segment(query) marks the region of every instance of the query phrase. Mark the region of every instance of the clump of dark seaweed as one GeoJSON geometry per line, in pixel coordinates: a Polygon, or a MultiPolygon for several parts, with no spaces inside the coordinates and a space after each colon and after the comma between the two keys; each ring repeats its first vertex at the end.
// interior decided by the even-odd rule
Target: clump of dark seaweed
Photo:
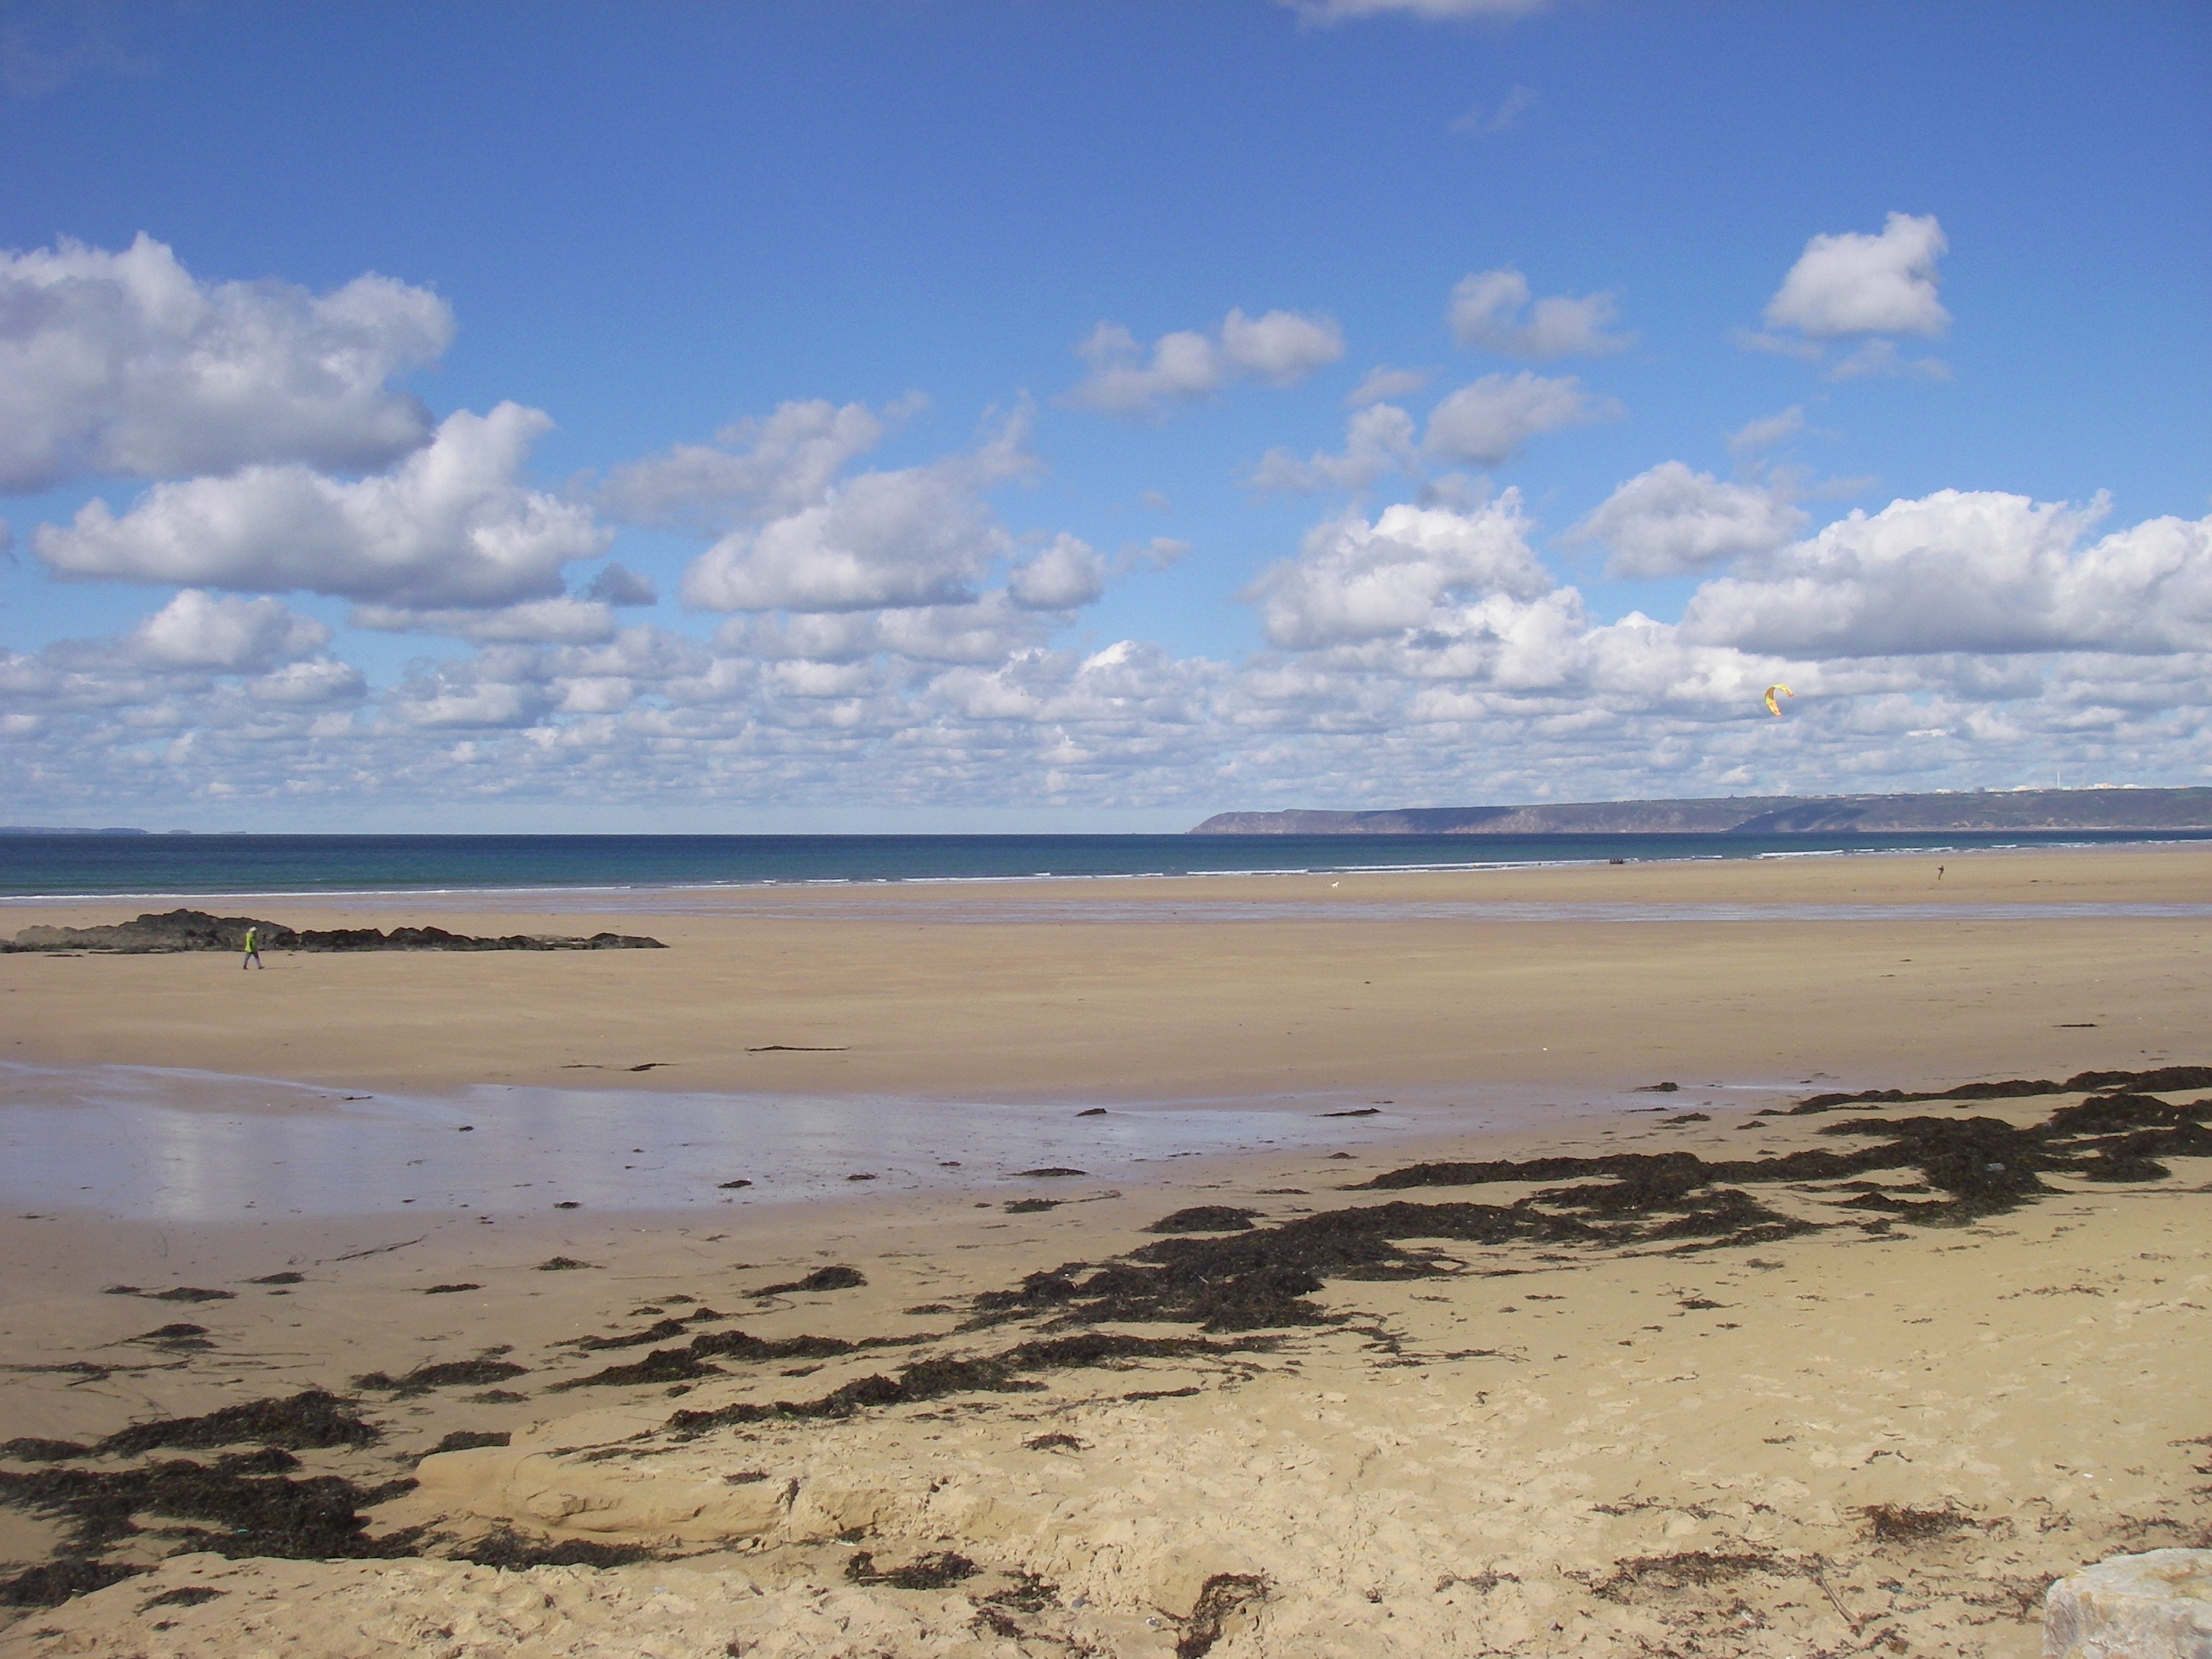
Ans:
{"type": "Polygon", "coordinates": [[[798,1292],[818,1292],[863,1287],[867,1283],[865,1276],[858,1270],[849,1266],[840,1265],[820,1268],[797,1280],[764,1286],[750,1294],[759,1297],[798,1292]]]}
{"type": "MultiPolygon", "coordinates": [[[[922,1336],[878,1336],[854,1341],[805,1334],[779,1340],[759,1339],[739,1330],[696,1334],[684,1348],[656,1349],[641,1360],[555,1384],[550,1391],[560,1392],[584,1387],[649,1385],[687,1381],[722,1373],[721,1368],[707,1362],[719,1357],[751,1362],[833,1358],[860,1350],[911,1346],[931,1339],[922,1336]]],[[[592,1339],[578,1346],[629,1346],[592,1339]]]]}
{"type": "MultiPolygon", "coordinates": [[[[718,1322],[730,1316],[702,1305],[687,1315],[665,1318],[645,1328],[613,1336],[587,1336],[571,1340],[566,1344],[587,1352],[635,1347],[684,1335],[691,1325],[718,1322]]],[[[671,1297],[670,1301],[690,1299],[671,1297]]]]}
{"type": "Polygon", "coordinates": [[[173,1351],[204,1351],[215,1346],[208,1339],[208,1328],[188,1322],[173,1322],[125,1340],[131,1342],[154,1346],[173,1351]]]}
{"type": "Polygon", "coordinates": [[[1243,1607],[1266,1599],[1269,1589],[1266,1578],[1256,1575],[1215,1574],[1205,1580],[1175,1649],[1176,1659],[1205,1659],[1224,1632],[1227,1620],[1243,1607]]]}
{"type": "Polygon", "coordinates": [[[1038,1575],[1022,1570],[1013,1570],[1008,1574],[1011,1583],[980,1598],[984,1602],[1028,1613],[1040,1612],[1056,1602],[1058,1596],[1058,1587],[1038,1575]]]}
{"type": "Polygon", "coordinates": [[[947,1551],[928,1553],[902,1566],[878,1571],[872,1552],[859,1551],[846,1563],[845,1576],[852,1583],[913,1590],[947,1589],[982,1571],[973,1561],[957,1553],[947,1551]]]}
{"type": "Polygon", "coordinates": [[[1249,1230],[1260,1212],[1230,1206],[1204,1205],[1178,1210],[1152,1224],[1145,1231],[1157,1234],[1172,1234],[1232,1231],[1249,1230]]]}
{"type": "Polygon", "coordinates": [[[112,1295],[125,1295],[170,1303],[200,1303],[235,1298],[235,1292],[222,1290],[189,1286],[178,1286],[156,1293],[130,1284],[107,1286],[103,1293],[112,1295]]]}
{"type": "Polygon", "coordinates": [[[741,1402],[712,1410],[681,1410],[669,1419],[667,1427],[680,1433],[696,1434],[723,1426],[779,1419],[843,1419],[868,1408],[925,1401],[958,1393],[1027,1391],[1041,1388],[1035,1372],[1097,1367],[1144,1358],[1218,1357],[1233,1350],[1197,1338],[1148,1338],[1088,1332],[1079,1335],[1028,1341],[990,1356],[975,1358],[927,1358],[902,1367],[896,1376],[873,1375],[856,1380],[811,1401],[741,1402]]]}
{"type": "Polygon", "coordinates": [[[70,1558],[64,1558],[32,1566],[0,1583],[0,1607],[32,1607],[58,1606],[76,1595],[97,1590],[149,1571],[143,1566],[70,1558]]]}
{"type": "Polygon", "coordinates": [[[1056,1325],[1105,1322],[1188,1322],[1216,1333],[1317,1324],[1324,1316],[1307,1298],[1329,1279],[1401,1279],[1430,1276],[1448,1269],[1431,1255],[1408,1250],[1399,1242],[1411,1239],[1500,1244],[1519,1239],[1555,1243],[1582,1241],[1595,1235],[1586,1223],[1529,1211],[1467,1204],[1419,1205],[1401,1202],[1325,1212],[1217,1237],[1170,1237],[1144,1247],[1126,1258],[1095,1267],[1079,1262],[1030,1275],[1017,1290],[985,1293],[974,1299],[980,1324],[1042,1314],[1056,1325]]]}
{"type": "Polygon", "coordinates": [[[2130,1088],[2148,1091],[2212,1088],[2212,1066],[2172,1066],[2140,1072],[2102,1071],[2081,1073],[2062,1083],[2048,1079],[2024,1079],[1972,1083],[1938,1091],[1908,1091],[1893,1089],[1816,1095],[1802,1101],[1790,1109],[1793,1114],[1818,1113],[1851,1104],[2005,1099],[2130,1088]]]}
{"type": "Polygon", "coordinates": [[[133,1517],[148,1515],[185,1524],[163,1531],[187,1534],[181,1547],[235,1557],[258,1556],[306,1559],[381,1558],[409,1553],[417,1540],[413,1532],[371,1540],[362,1511],[413,1487],[410,1479],[367,1488],[336,1474],[295,1479],[283,1472],[298,1467],[297,1460],[279,1447],[219,1457],[211,1465],[179,1458],[118,1470],[52,1467],[31,1474],[0,1474],[0,1502],[62,1522],[68,1530],[59,1558],[35,1583],[19,1577],[11,1593],[56,1601],[124,1575],[96,1558],[142,1530],[133,1517]]]}
{"type": "MultiPolygon", "coordinates": [[[[1805,1226],[1770,1212],[1757,1216],[1742,1185],[1848,1182],[1879,1171],[1915,1170],[1938,1196],[1913,1201],[1863,1181],[1847,1206],[1932,1224],[1962,1223],[2007,1212],[2051,1191],[2040,1176],[2057,1172],[2100,1182],[2155,1181],[2167,1174],[2160,1157],[2212,1156],[2211,1099],[2179,1105],[2130,1090],[2055,1109],[2043,1124],[2021,1127],[1996,1118],[1862,1118],[1829,1125],[1821,1134],[1875,1143],[1847,1152],[1814,1149],[1765,1158],[1707,1160],[1686,1152],[1419,1164],[1378,1176],[1353,1190],[1395,1190],[1417,1187],[1602,1180],[1602,1183],[1547,1188],[1518,1203],[1601,1224],[1676,1212],[1674,1220],[1656,1222],[1639,1236],[1655,1237],[1705,1233],[1733,1243],[1760,1242],[1805,1226]]],[[[2203,1068],[2175,1067],[2166,1073],[2194,1075],[2203,1068]]]]}
{"type": "Polygon", "coordinates": [[[130,1456],[156,1449],[201,1449],[244,1444],[298,1449],[366,1445],[378,1439],[381,1431],[362,1419],[346,1401],[321,1390],[307,1390],[287,1399],[258,1401],[226,1407],[198,1417],[167,1419],[130,1426],[102,1438],[95,1450],[107,1456],[130,1456]]]}
{"type": "Polygon", "coordinates": [[[663,1319],[646,1328],[614,1336],[587,1336],[574,1340],[569,1345],[587,1352],[613,1350],[641,1346],[684,1335],[687,1328],[685,1320],[672,1317],[663,1319]]]}
{"type": "Polygon", "coordinates": [[[0,1457],[27,1462],[56,1462],[93,1455],[91,1447],[79,1443],[39,1437],[16,1437],[0,1443],[0,1457]]]}
{"type": "Polygon", "coordinates": [[[139,1610],[142,1614],[156,1607],[198,1606],[222,1597],[227,1592],[210,1587],[188,1585],[179,1587],[155,1595],[142,1605],[139,1610]]]}
{"type": "Polygon", "coordinates": [[[1861,1508],[1860,1513],[1867,1522],[1869,1538],[1877,1542],[1921,1542],[1969,1529],[1980,1529],[1984,1524],[1970,1515],[1952,1507],[1939,1510],[1918,1510],[1899,1505],[1881,1504],[1861,1508]]]}
{"type": "Polygon", "coordinates": [[[582,1566],[601,1568],[627,1565],[653,1558],[653,1553],[644,1546],[609,1544],[584,1539],[552,1542],[531,1539],[501,1527],[466,1549],[456,1552],[452,1559],[513,1571],[537,1566],[582,1566]]]}
{"type": "Polygon", "coordinates": [[[379,1370],[353,1378],[353,1386],[364,1390],[389,1391],[397,1398],[411,1398],[447,1386],[489,1386],[526,1373],[526,1366],[488,1357],[473,1359],[422,1364],[396,1378],[379,1370]]]}
{"type": "Polygon", "coordinates": [[[461,1431],[456,1430],[447,1433],[423,1455],[432,1455],[457,1451],[495,1447],[504,1448],[511,1443],[511,1431],[461,1431]]]}

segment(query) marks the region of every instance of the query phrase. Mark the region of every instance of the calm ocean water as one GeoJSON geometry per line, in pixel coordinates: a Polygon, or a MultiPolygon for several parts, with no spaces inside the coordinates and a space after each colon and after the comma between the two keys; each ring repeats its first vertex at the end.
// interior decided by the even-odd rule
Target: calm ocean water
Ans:
{"type": "Polygon", "coordinates": [[[773,883],[829,883],[1473,867],[1632,860],[1724,859],[2212,839],[2212,832],[2068,832],[1804,835],[1561,835],[1521,836],[817,836],[0,835],[0,896],[149,896],[710,886],[773,883]]]}

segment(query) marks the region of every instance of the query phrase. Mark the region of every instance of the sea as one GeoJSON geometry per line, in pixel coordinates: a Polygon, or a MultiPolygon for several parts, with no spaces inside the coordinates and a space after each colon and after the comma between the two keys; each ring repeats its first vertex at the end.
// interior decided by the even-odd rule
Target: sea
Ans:
{"type": "Polygon", "coordinates": [[[206,896],[495,890],[714,888],[758,884],[848,884],[1524,867],[1626,861],[1755,859],[2212,840],[2212,830],[1863,834],[1565,834],[1524,836],[1232,836],[1176,835],[378,835],[0,833],[0,898],[206,896]]]}

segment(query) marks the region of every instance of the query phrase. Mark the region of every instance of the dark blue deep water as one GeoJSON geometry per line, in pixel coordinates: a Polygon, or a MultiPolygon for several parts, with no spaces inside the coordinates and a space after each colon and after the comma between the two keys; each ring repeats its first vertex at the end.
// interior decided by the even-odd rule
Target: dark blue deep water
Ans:
{"type": "Polygon", "coordinates": [[[81,835],[0,834],[0,896],[193,895],[503,889],[663,887],[768,883],[854,882],[1485,866],[1533,863],[1702,859],[2212,839],[2212,831],[1942,833],[1939,834],[1423,836],[1034,836],[81,835]]]}

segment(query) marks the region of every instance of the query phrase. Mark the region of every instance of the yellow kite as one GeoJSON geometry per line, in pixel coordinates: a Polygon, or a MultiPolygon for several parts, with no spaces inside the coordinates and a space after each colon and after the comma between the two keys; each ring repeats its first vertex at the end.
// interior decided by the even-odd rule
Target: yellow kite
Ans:
{"type": "Polygon", "coordinates": [[[1794,698],[1795,692],[1786,684],[1777,684],[1768,687],[1764,695],[1765,705],[1770,714],[1778,718],[1782,712],[1777,700],[1778,692],[1780,696],[1794,698]]]}

